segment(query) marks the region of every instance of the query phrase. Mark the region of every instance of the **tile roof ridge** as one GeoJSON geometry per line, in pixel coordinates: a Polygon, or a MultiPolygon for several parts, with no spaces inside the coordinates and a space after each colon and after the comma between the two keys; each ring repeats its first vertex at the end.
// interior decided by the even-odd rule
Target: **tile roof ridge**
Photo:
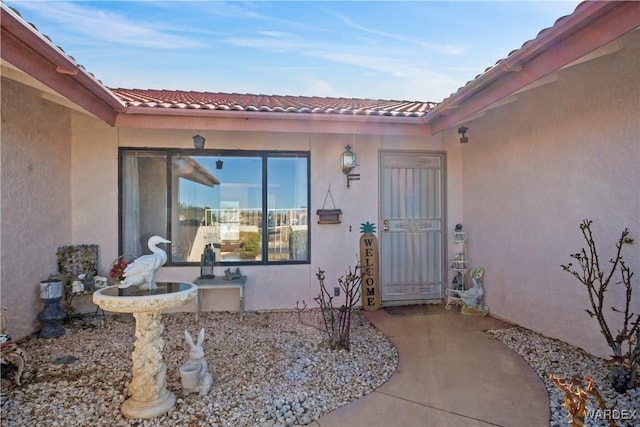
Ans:
{"type": "Polygon", "coordinates": [[[273,94],[259,93],[246,93],[202,90],[168,89],[146,88],[134,88],[110,87],[109,89],[116,92],[145,93],[158,93],[163,92],[167,93],[182,94],[217,95],[228,96],[251,97],[258,97],[274,99],[292,99],[315,100],[330,100],[343,102],[348,101],[357,101],[378,102],[402,104],[437,104],[438,102],[434,101],[398,99],[368,98],[360,97],[346,97],[330,96],[308,95],[273,94]]]}

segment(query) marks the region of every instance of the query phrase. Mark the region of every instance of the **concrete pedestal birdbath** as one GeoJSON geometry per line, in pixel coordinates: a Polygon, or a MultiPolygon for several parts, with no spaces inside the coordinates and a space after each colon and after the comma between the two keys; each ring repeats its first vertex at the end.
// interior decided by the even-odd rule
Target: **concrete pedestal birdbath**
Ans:
{"type": "Polygon", "coordinates": [[[105,311],[124,313],[132,313],[136,321],[136,340],[132,354],[133,368],[133,375],[129,388],[132,396],[122,404],[121,410],[126,418],[152,418],[168,412],[175,403],[175,395],[166,389],[166,367],[162,359],[162,353],[164,342],[161,336],[164,328],[161,317],[162,311],[180,306],[195,298],[198,286],[190,283],[165,283],[159,282],[156,289],[143,290],[136,286],[122,289],[116,286],[100,289],[93,294],[93,302],[105,311]]]}

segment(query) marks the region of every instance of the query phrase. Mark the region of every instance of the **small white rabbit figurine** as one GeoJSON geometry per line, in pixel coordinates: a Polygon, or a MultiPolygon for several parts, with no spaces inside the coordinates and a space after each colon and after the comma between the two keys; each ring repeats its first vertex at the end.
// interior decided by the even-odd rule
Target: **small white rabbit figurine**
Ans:
{"type": "Polygon", "coordinates": [[[205,331],[203,327],[198,334],[198,340],[195,345],[189,333],[185,329],[185,338],[190,347],[189,360],[179,368],[180,373],[183,385],[183,395],[187,395],[192,392],[199,392],[201,396],[207,395],[212,385],[212,376],[208,371],[207,362],[204,355],[202,344],[204,340],[205,331]]]}

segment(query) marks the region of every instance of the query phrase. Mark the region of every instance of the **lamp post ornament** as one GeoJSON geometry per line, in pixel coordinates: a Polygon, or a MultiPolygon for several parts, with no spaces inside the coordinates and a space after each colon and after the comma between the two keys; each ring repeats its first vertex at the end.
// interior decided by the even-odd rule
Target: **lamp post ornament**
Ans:
{"type": "Polygon", "coordinates": [[[362,261],[362,273],[363,277],[361,290],[363,309],[367,311],[372,311],[380,309],[379,284],[378,243],[375,233],[375,224],[367,222],[360,225],[360,230],[362,234],[360,238],[360,258],[362,261]]]}

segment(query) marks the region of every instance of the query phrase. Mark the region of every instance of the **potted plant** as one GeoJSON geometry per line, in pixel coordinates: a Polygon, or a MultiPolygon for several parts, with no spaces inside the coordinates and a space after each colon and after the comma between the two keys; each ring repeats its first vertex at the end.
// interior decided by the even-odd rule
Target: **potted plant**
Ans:
{"type": "Polygon", "coordinates": [[[135,257],[130,255],[122,255],[115,259],[111,264],[109,270],[109,277],[111,286],[118,285],[123,281],[125,277],[124,273],[126,268],[129,264],[135,260],[135,257]]]}

